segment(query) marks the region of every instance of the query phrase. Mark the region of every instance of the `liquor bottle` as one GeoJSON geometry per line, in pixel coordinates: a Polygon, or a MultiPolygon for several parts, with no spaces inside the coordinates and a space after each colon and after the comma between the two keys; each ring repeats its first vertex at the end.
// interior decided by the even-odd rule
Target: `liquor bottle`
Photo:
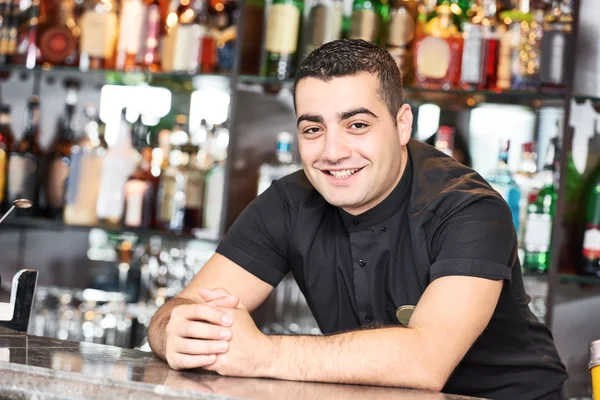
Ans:
{"type": "Polygon", "coordinates": [[[520,189],[513,178],[508,166],[508,154],[510,146],[510,140],[503,140],[500,147],[498,167],[487,179],[490,184],[504,199],[507,203],[512,213],[513,221],[516,231],[519,232],[519,213],[520,189]]]}
{"type": "Polygon", "coordinates": [[[415,39],[417,19],[417,5],[415,0],[396,0],[391,3],[390,16],[387,32],[386,48],[396,61],[401,72],[403,81],[407,83],[413,81],[413,62],[411,50],[413,39],[415,39]]]}
{"type": "Polygon", "coordinates": [[[302,166],[293,162],[293,155],[291,151],[291,147],[293,140],[293,136],[287,132],[281,132],[277,137],[277,143],[274,162],[266,163],[261,165],[259,170],[258,195],[270,187],[273,181],[281,178],[292,173],[302,169],[302,166]]]}
{"type": "Polygon", "coordinates": [[[206,177],[206,183],[204,203],[204,228],[213,231],[218,231],[221,219],[222,208],[225,188],[225,171],[227,155],[227,149],[229,141],[229,130],[223,127],[215,130],[214,138],[211,141],[211,155],[214,162],[206,177]]]}
{"type": "Polygon", "coordinates": [[[437,16],[429,21],[425,27],[425,33],[415,42],[414,49],[415,79],[418,86],[433,89],[448,89],[457,86],[460,75],[460,71],[463,41],[457,27],[453,22],[451,8],[444,3],[436,8],[437,16]]]}
{"type": "Polygon", "coordinates": [[[78,61],[79,36],[81,31],[73,14],[75,4],[74,0],[46,0],[42,2],[42,20],[38,28],[39,42],[39,62],[62,66],[63,65],[76,65],[78,61]]]}
{"type": "Polygon", "coordinates": [[[530,0],[520,0],[520,12],[514,15],[513,29],[519,32],[518,43],[513,49],[512,59],[512,77],[511,87],[515,89],[526,90],[537,90],[540,85],[540,60],[541,42],[543,35],[544,10],[543,5],[540,0],[533,2],[530,8],[530,0]]]}
{"type": "Polygon", "coordinates": [[[582,275],[596,276],[600,278],[600,164],[591,175],[586,184],[584,195],[585,213],[585,227],[582,250],[582,260],[576,271],[582,275]]]}
{"type": "Polygon", "coordinates": [[[142,122],[141,115],[134,125],[132,131],[132,139],[134,147],[137,151],[136,156],[138,160],[137,168],[129,178],[125,186],[125,207],[123,224],[128,227],[136,227],[149,228],[154,225],[155,200],[158,187],[158,177],[153,175],[151,170],[152,158],[152,149],[147,140],[148,131],[142,122]]]}
{"type": "Polygon", "coordinates": [[[338,0],[317,0],[310,10],[308,18],[306,46],[304,57],[315,49],[328,42],[342,38],[341,37],[343,10],[343,2],[338,0]]]}
{"type": "Polygon", "coordinates": [[[349,39],[361,39],[377,43],[380,41],[383,26],[387,21],[389,14],[389,8],[387,4],[379,0],[354,0],[349,39]]]}
{"type": "MultiPolygon", "coordinates": [[[[537,154],[535,148],[535,142],[527,142],[522,145],[521,159],[517,170],[513,177],[519,188],[521,193],[519,208],[520,223],[519,224],[521,230],[518,234],[519,242],[524,242],[524,233],[526,225],[527,209],[529,203],[530,195],[538,191],[547,184],[552,183],[552,176],[549,181],[542,184],[540,179],[544,173],[538,173],[537,168],[537,154]]],[[[548,171],[553,171],[554,156],[554,152],[550,153],[550,148],[548,154],[550,157],[545,165],[548,166],[548,171]]],[[[549,147],[555,149],[553,145],[549,147]]]]}
{"type": "Polygon", "coordinates": [[[115,65],[115,69],[123,71],[131,71],[137,66],[137,58],[142,42],[142,38],[141,34],[144,30],[140,30],[146,11],[146,7],[143,0],[122,0],[120,4],[120,24],[118,38],[115,65]]]}
{"type": "Polygon", "coordinates": [[[462,88],[471,90],[476,89],[483,89],[488,86],[490,81],[495,83],[496,66],[497,58],[496,6],[496,0],[479,0],[477,3],[477,11],[468,22],[463,23],[464,37],[464,43],[462,56],[461,75],[460,83],[462,88]]]}
{"type": "Polygon", "coordinates": [[[67,181],[64,212],[64,222],[68,224],[92,226],[98,223],[96,211],[102,175],[103,161],[108,147],[100,129],[101,123],[94,105],[88,104],[84,110],[83,123],[83,131],[79,139],[71,149],[71,156],[67,181]]]}
{"type": "Polygon", "coordinates": [[[262,75],[268,77],[276,78],[280,80],[288,79],[295,74],[298,43],[301,17],[303,9],[303,2],[300,0],[274,0],[270,7],[267,22],[265,44],[266,56],[266,60],[263,67],[262,75]]]}
{"type": "Polygon", "coordinates": [[[194,9],[201,0],[195,0],[191,5],[189,0],[181,0],[180,5],[177,11],[177,20],[169,30],[162,59],[162,65],[165,72],[177,72],[194,73],[199,70],[199,62],[201,51],[202,37],[205,30],[205,26],[201,25],[198,20],[198,15],[194,9]]]}
{"type": "Polygon", "coordinates": [[[80,69],[84,71],[89,69],[110,68],[114,67],[114,54],[118,28],[117,23],[116,5],[114,0],[91,0],[83,14],[80,21],[81,34],[80,47],[80,69]]]}
{"type": "Polygon", "coordinates": [[[159,0],[152,0],[147,6],[147,11],[145,16],[144,29],[145,34],[142,38],[142,47],[143,49],[141,62],[144,69],[152,72],[156,72],[160,70],[159,40],[161,36],[161,9],[159,0]]]}
{"type": "Polygon", "coordinates": [[[187,163],[183,165],[182,171],[185,181],[185,196],[184,219],[184,230],[189,233],[194,229],[203,227],[204,190],[206,171],[200,168],[198,160],[199,150],[198,146],[189,144],[182,147],[182,151],[187,154],[187,163]]]}
{"type": "Polygon", "coordinates": [[[47,203],[47,213],[49,218],[62,218],[64,205],[66,184],[71,161],[71,154],[72,148],[76,140],[76,136],[74,124],[74,117],[79,85],[75,82],[68,82],[64,113],[59,119],[57,126],[57,135],[56,140],[51,147],[51,151],[47,174],[45,181],[45,188],[47,203]]]}
{"type": "Polygon", "coordinates": [[[566,57],[567,49],[571,46],[572,40],[572,29],[571,0],[552,0],[552,11],[547,14],[544,24],[544,32],[541,43],[541,55],[540,76],[542,85],[546,88],[556,88],[560,89],[564,88],[566,81],[567,58],[566,57]]]}
{"type": "Polygon", "coordinates": [[[34,95],[29,99],[25,118],[25,127],[22,139],[13,143],[9,161],[8,194],[8,202],[11,203],[17,199],[24,198],[34,201],[34,208],[37,198],[39,183],[38,170],[42,155],[39,143],[40,129],[39,131],[40,111],[40,105],[39,98],[34,95]]]}
{"type": "Polygon", "coordinates": [[[261,45],[263,41],[265,26],[265,0],[250,0],[243,2],[242,14],[243,22],[243,29],[239,36],[244,38],[242,45],[240,65],[240,73],[244,75],[249,75],[254,76],[259,75],[261,68],[261,61],[263,57],[261,54],[261,45]]]}
{"type": "Polygon", "coordinates": [[[182,151],[182,145],[172,144],[168,158],[168,165],[160,176],[156,215],[156,223],[159,228],[178,232],[182,232],[184,228],[185,198],[185,179],[182,171],[183,165],[187,164],[188,155],[182,151]]]}
{"type": "Polygon", "coordinates": [[[553,137],[548,148],[548,157],[553,157],[544,165],[544,173],[552,175],[551,182],[544,182],[543,186],[532,199],[527,206],[527,214],[524,241],[524,250],[523,267],[525,271],[543,273],[547,273],[550,266],[550,256],[552,225],[556,214],[557,195],[559,180],[559,162],[560,152],[558,138],[553,137]]]}
{"type": "Polygon", "coordinates": [[[26,68],[30,69],[35,67],[39,51],[37,39],[38,37],[38,29],[40,13],[40,0],[32,0],[31,5],[22,12],[17,5],[12,18],[17,20],[17,32],[16,41],[11,37],[9,43],[8,53],[10,58],[11,63],[24,65],[26,68]]]}
{"type": "Polygon", "coordinates": [[[131,140],[131,127],[126,118],[126,108],[122,112],[117,139],[115,144],[108,149],[103,161],[102,174],[96,212],[100,222],[112,225],[118,225],[121,221],[125,202],[124,195],[125,184],[135,168],[135,153],[132,147],[131,140]]]}
{"type": "Polygon", "coordinates": [[[10,151],[14,141],[14,137],[11,126],[10,115],[10,106],[5,104],[0,106],[0,208],[5,209],[10,206],[5,202],[7,194],[7,184],[9,160],[10,156],[10,151]]]}
{"type": "Polygon", "coordinates": [[[451,157],[453,156],[454,144],[454,138],[455,132],[452,128],[448,126],[443,125],[439,127],[439,128],[436,134],[435,143],[434,147],[442,152],[447,155],[451,157]]]}

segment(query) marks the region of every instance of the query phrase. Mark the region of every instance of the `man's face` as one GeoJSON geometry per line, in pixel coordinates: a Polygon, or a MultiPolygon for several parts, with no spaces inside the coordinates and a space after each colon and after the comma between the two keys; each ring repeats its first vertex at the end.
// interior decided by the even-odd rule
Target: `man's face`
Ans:
{"type": "Polygon", "coordinates": [[[379,82],[377,75],[362,73],[357,75],[331,79],[327,82],[314,78],[304,78],[298,84],[296,90],[296,110],[298,121],[299,150],[305,172],[310,182],[329,203],[342,208],[353,215],[357,215],[370,209],[382,201],[395,187],[399,181],[406,162],[406,145],[410,137],[412,114],[409,106],[405,105],[400,109],[395,122],[378,92],[379,82]]]}

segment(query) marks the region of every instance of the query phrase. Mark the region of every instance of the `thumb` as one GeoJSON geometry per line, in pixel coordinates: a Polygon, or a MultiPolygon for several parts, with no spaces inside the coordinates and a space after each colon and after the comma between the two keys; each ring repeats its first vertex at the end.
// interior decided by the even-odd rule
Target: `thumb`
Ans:
{"type": "Polygon", "coordinates": [[[207,288],[202,288],[198,290],[201,296],[205,301],[209,301],[222,297],[230,296],[231,294],[226,290],[222,288],[209,289],[207,288]]]}
{"type": "Polygon", "coordinates": [[[199,290],[201,297],[205,300],[207,305],[222,307],[233,308],[237,308],[239,303],[239,297],[230,294],[224,289],[218,288],[220,289],[201,289],[199,290]]]}

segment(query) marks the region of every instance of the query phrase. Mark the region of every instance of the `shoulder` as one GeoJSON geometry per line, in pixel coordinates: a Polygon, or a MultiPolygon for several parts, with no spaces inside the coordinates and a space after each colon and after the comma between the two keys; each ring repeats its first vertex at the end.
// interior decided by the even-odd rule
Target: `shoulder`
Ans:
{"type": "Polygon", "coordinates": [[[308,202],[311,203],[318,202],[321,200],[325,201],[316,190],[305,175],[304,170],[299,170],[273,182],[272,188],[276,191],[281,201],[291,209],[297,209],[308,202]]]}

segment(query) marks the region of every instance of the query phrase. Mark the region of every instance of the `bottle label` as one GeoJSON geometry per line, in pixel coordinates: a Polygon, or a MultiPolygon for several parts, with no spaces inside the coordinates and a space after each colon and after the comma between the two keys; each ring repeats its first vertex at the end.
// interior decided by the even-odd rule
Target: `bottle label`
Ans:
{"type": "Polygon", "coordinates": [[[450,65],[451,57],[449,44],[443,39],[432,36],[428,36],[419,43],[417,58],[417,71],[423,78],[438,79],[442,79],[447,75],[450,65]]]}
{"type": "Polygon", "coordinates": [[[397,12],[392,14],[390,18],[387,45],[393,47],[402,47],[406,49],[415,36],[415,23],[411,15],[403,8],[397,12]]]}
{"type": "Polygon", "coordinates": [[[12,154],[9,160],[9,171],[10,175],[8,183],[8,191],[10,201],[20,198],[35,200],[36,173],[37,165],[35,161],[31,159],[18,154],[12,154]]]}
{"type": "Polygon", "coordinates": [[[174,40],[173,45],[173,71],[192,71],[196,70],[198,66],[202,35],[202,27],[196,24],[188,25],[182,25],[180,24],[175,26],[175,33],[170,37],[174,40]]]}
{"type": "Polygon", "coordinates": [[[530,251],[548,251],[550,246],[552,227],[552,220],[549,214],[530,213],[527,218],[525,237],[525,250],[530,251]]]}
{"type": "Polygon", "coordinates": [[[53,26],[46,30],[40,39],[40,51],[45,61],[56,64],[64,63],[69,56],[73,54],[76,48],[76,41],[69,29],[62,26],[53,26]]]}
{"type": "Polygon", "coordinates": [[[191,209],[199,209],[202,207],[204,194],[203,191],[204,185],[204,181],[201,177],[197,177],[194,179],[188,179],[185,192],[186,200],[186,208],[191,209]]]}
{"type": "Polygon", "coordinates": [[[66,180],[69,173],[69,165],[63,158],[53,160],[50,165],[47,190],[48,202],[51,207],[56,208],[62,207],[64,203],[65,187],[66,180]]]}
{"type": "Polygon", "coordinates": [[[112,57],[114,50],[115,42],[117,31],[117,15],[113,12],[104,12],[100,13],[93,11],[88,11],[83,14],[81,22],[82,35],[81,36],[81,51],[92,57],[103,58],[107,59],[112,57]]]}
{"type": "Polygon", "coordinates": [[[7,154],[5,150],[4,149],[0,149],[0,202],[1,204],[4,200],[5,188],[6,183],[7,163],[7,154]]]}
{"type": "Polygon", "coordinates": [[[482,83],[484,62],[483,41],[483,32],[482,27],[471,23],[466,23],[464,28],[465,32],[465,38],[462,56],[461,77],[461,81],[469,83],[473,83],[477,84],[482,83]]]}
{"type": "Polygon", "coordinates": [[[582,251],[583,255],[586,259],[593,260],[600,259],[600,227],[596,226],[594,228],[589,228],[585,231],[582,251]]]}
{"type": "Polygon", "coordinates": [[[312,7],[309,19],[311,24],[309,44],[307,50],[309,52],[326,43],[340,38],[341,32],[341,25],[343,14],[341,8],[320,4],[312,7]]]}
{"type": "Polygon", "coordinates": [[[142,223],[144,200],[146,194],[151,188],[150,183],[136,179],[128,181],[125,188],[126,198],[126,208],[124,220],[124,225],[131,227],[140,227],[142,223]]]}
{"type": "Polygon", "coordinates": [[[118,50],[125,51],[129,54],[136,54],[139,52],[141,41],[141,34],[140,27],[142,24],[142,18],[144,14],[144,4],[139,0],[125,0],[121,6],[121,14],[118,50]]]}
{"type": "Polygon", "coordinates": [[[297,51],[298,34],[300,22],[300,10],[295,6],[291,4],[276,4],[271,6],[267,23],[267,29],[265,43],[265,47],[268,52],[279,54],[293,54],[297,51]]]}
{"type": "Polygon", "coordinates": [[[352,12],[350,33],[349,35],[350,39],[361,39],[373,42],[377,39],[377,35],[379,30],[379,19],[376,13],[371,10],[361,10],[352,12]]]}

